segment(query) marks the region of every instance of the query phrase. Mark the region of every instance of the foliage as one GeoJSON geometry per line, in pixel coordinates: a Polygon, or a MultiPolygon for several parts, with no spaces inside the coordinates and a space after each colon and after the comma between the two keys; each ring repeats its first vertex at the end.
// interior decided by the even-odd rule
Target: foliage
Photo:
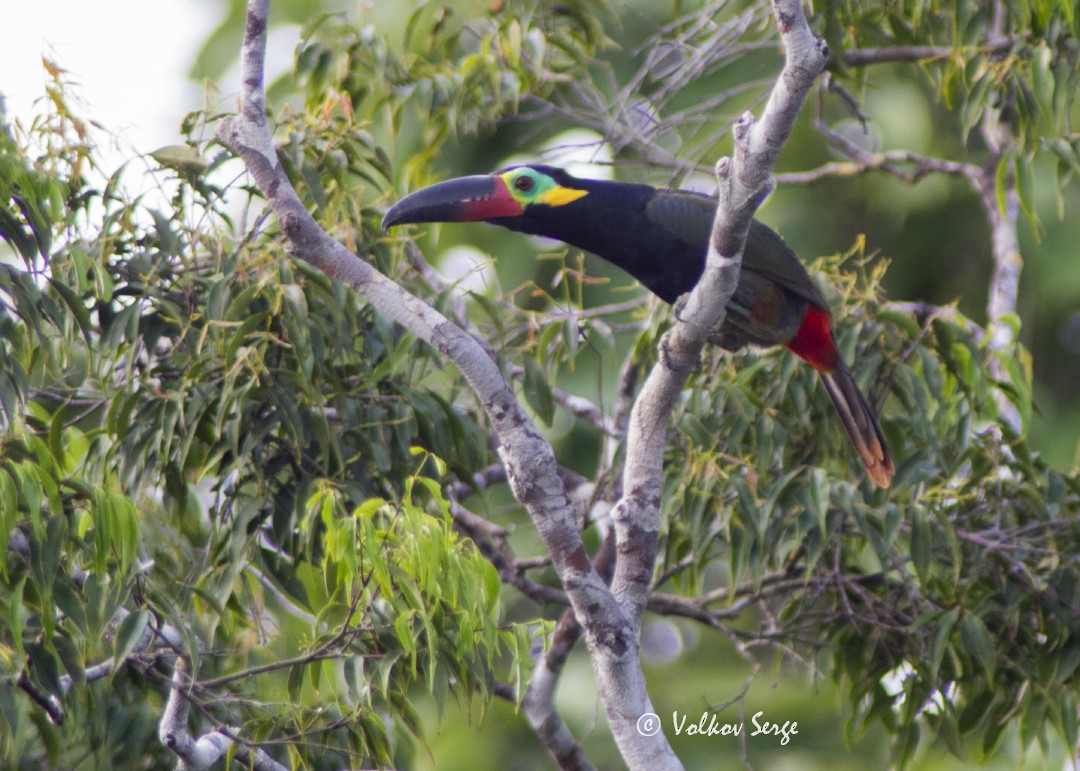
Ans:
{"type": "Polygon", "coordinates": [[[125,682],[115,703],[103,683],[85,684],[85,668],[115,653],[125,659],[146,627],[181,630],[185,652],[231,696],[207,707],[213,717],[261,739],[337,728],[336,735],[290,748],[296,762],[344,752],[388,764],[403,751],[398,731],[422,732],[408,696],[417,681],[442,702],[451,692],[466,705],[491,689],[495,671],[515,672],[528,664],[529,628],[500,622],[498,581],[490,565],[452,532],[438,480],[489,463],[484,434],[428,352],[326,277],[291,263],[259,229],[235,233],[221,207],[221,190],[200,176],[181,174],[165,212],[122,197],[118,175],[97,188],[71,164],[94,156],[62,143],[65,128],[42,123],[26,139],[53,149],[34,157],[5,134],[3,165],[13,170],[4,233],[23,261],[3,266],[5,409],[1,481],[4,540],[17,537],[4,559],[6,677],[26,676],[35,695],[65,704],[55,717],[77,727],[60,733],[5,690],[6,761],[37,756],[51,765],[72,766],[93,735],[96,758],[130,764],[145,753],[166,758],[152,737],[171,651],[146,649],[108,683],[125,682]],[[122,607],[142,610],[126,628],[110,622],[122,607]],[[143,727],[131,734],[116,729],[127,721],[143,727]]]}
{"type": "MultiPolygon", "coordinates": [[[[746,645],[789,638],[819,654],[811,657],[848,693],[850,738],[857,741],[871,721],[882,721],[894,735],[894,753],[903,765],[913,757],[925,727],[959,758],[982,762],[995,751],[1011,721],[1019,717],[1025,747],[1051,726],[1068,747],[1076,738],[1076,570],[1068,556],[1080,547],[1080,528],[1075,519],[1079,482],[1044,465],[1020,438],[1001,433],[993,393],[1002,387],[979,363],[986,351],[968,329],[930,316],[920,328],[888,311],[880,299],[854,285],[843,306],[855,323],[839,339],[851,358],[872,368],[890,385],[885,409],[888,440],[902,458],[895,490],[884,501],[827,472],[829,464],[844,455],[840,431],[821,441],[829,407],[814,399],[814,375],[782,361],[713,359],[700,377],[714,386],[694,393],[678,420],[682,441],[669,462],[668,491],[673,508],[664,567],[680,591],[708,595],[718,608],[756,594],[769,598],[763,607],[782,632],[740,624],[732,632],[746,645]],[[709,582],[704,565],[724,566],[723,580],[709,582]],[[900,690],[885,687],[895,677],[903,681],[900,690]],[[796,587],[798,591],[772,591],[773,587],[796,587]]],[[[874,286],[882,271],[867,277],[859,260],[854,269],[874,286]]],[[[842,259],[819,264],[833,274],[842,259]]]]}
{"type": "MultiPolygon", "coordinates": [[[[188,117],[188,145],[155,154],[166,199],[127,194],[122,174],[100,171],[89,123],[74,115],[58,69],[38,122],[0,129],[0,233],[9,251],[0,267],[0,538],[0,676],[22,690],[0,689],[0,752],[5,763],[65,766],[170,762],[154,736],[177,646],[193,661],[198,730],[226,724],[294,766],[422,765],[429,703],[440,716],[449,697],[479,722],[499,688],[517,695],[529,675],[531,647],[557,613],[507,591],[481,535],[450,515],[453,506],[486,511],[501,526],[522,522],[501,488],[476,481],[498,461],[479,411],[456,372],[338,283],[283,254],[275,225],[238,210],[227,157],[202,135],[204,115],[188,117]],[[95,665],[127,661],[99,678],[95,665]]],[[[883,299],[884,262],[866,257],[861,248],[813,264],[831,291],[841,350],[873,398],[900,469],[891,492],[872,492],[853,473],[814,374],[785,352],[707,356],[678,409],[666,466],[667,523],[657,572],[671,614],[710,622],[757,671],[770,657],[827,674],[842,692],[850,741],[884,730],[899,764],[916,764],[933,745],[969,761],[988,762],[1014,732],[1022,746],[1077,747],[1079,480],[1046,464],[998,414],[1004,400],[1020,413],[1026,431],[1036,409],[1031,358],[1024,349],[994,350],[981,327],[952,306],[913,312],[883,299]]],[[[331,234],[480,336],[554,436],[562,465],[589,477],[592,502],[612,499],[620,450],[599,425],[571,417],[558,387],[594,400],[617,419],[618,387],[652,362],[668,317],[601,265],[569,256],[501,264],[491,292],[464,295],[416,254],[429,240],[381,234],[378,212],[395,189],[412,189],[445,174],[495,168],[512,152],[539,154],[564,128],[590,126],[625,166],[620,175],[666,183],[710,165],[723,150],[730,117],[761,98],[776,68],[774,31],[763,8],[744,2],[661,10],[642,2],[618,22],[598,3],[423,3],[395,24],[369,17],[317,16],[306,27],[292,76],[275,90],[281,160],[313,213],[331,234]]],[[[862,2],[830,2],[815,21],[839,62],[817,116],[831,125],[875,123],[856,107],[873,89],[915,81],[955,155],[989,159],[988,122],[1015,141],[998,161],[999,206],[1012,186],[1033,226],[1040,227],[1036,163],[1051,163],[1060,207],[1080,156],[1073,120],[1079,19],[1069,2],[987,3],[862,2]],[[886,64],[889,74],[843,61],[845,52],[919,44],[950,50],[918,64],[886,64]]],[[[496,256],[521,253],[523,240],[474,227],[441,234],[476,242],[496,256]]],[[[805,131],[800,170],[829,151],[805,131]]],[[[546,562],[521,563],[520,575],[544,585],[546,562]]],[[[534,556],[535,534],[520,527],[513,550],[534,556]]]]}

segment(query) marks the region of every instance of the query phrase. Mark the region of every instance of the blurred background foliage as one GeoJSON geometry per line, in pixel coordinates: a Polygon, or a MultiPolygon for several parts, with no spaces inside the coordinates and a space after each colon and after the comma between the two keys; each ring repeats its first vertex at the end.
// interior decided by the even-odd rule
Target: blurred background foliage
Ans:
{"type": "MultiPolygon", "coordinates": [[[[532,527],[503,484],[480,481],[496,462],[480,411],[455,371],[340,285],[289,258],[235,164],[211,138],[212,112],[191,114],[182,128],[189,143],[152,154],[162,197],[128,195],[121,171],[97,167],[92,121],[72,110],[62,72],[52,70],[51,100],[36,122],[0,131],[0,514],[0,535],[10,546],[0,566],[0,675],[0,745],[4,763],[89,768],[170,762],[155,738],[173,653],[140,637],[177,631],[201,683],[193,731],[229,724],[291,765],[546,769],[551,761],[507,699],[519,692],[543,633],[559,612],[504,586],[451,509],[461,504],[505,529],[517,560],[543,557],[532,527]],[[98,680],[86,671],[112,656],[129,664],[98,680]]],[[[999,185],[1017,179],[1023,270],[1017,315],[1022,348],[993,352],[984,341],[992,247],[985,211],[964,181],[932,173],[912,183],[880,171],[779,186],[760,213],[804,257],[834,305],[840,348],[878,410],[900,469],[890,492],[872,491],[858,474],[814,374],[785,352],[705,357],[677,411],[668,457],[659,587],[670,612],[648,616],[642,640],[651,696],[686,767],[852,768],[1058,767],[1077,744],[1076,682],[1080,653],[1076,452],[1080,425],[1080,275],[1072,268],[1077,240],[1076,9],[1068,2],[998,3],[824,2],[811,19],[840,62],[845,51],[886,46],[941,46],[931,60],[837,67],[814,96],[781,158],[780,174],[809,171],[841,159],[821,126],[870,153],[897,150],[980,165],[996,158],[981,129],[988,112],[1010,130],[999,185]],[[671,712],[799,722],[791,741],[673,736],[671,712]],[[1003,400],[1024,420],[1017,434],[999,419],[1003,400]]],[[[671,313],[599,259],[481,225],[429,227],[387,236],[378,229],[385,205],[421,185],[526,159],[587,165],[582,174],[711,190],[710,166],[730,148],[730,121],[762,100],[781,63],[770,9],[753,3],[546,2],[340,3],[275,2],[275,26],[298,25],[295,66],[269,88],[282,161],[311,211],[335,237],[484,339],[546,428],[563,466],[581,476],[585,514],[600,519],[617,486],[621,447],[593,422],[571,417],[556,386],[617,414],[621,391],[650,365],[671,313]]],[[[558,707],[598,768],[619,765],[583,654],[564,671],[558,707]]],[[[194,73],[223,83],[238,54],[245,4],[234,0],[195,62],[194,73]]],[[[555,580],[541,558],[521,570],[539,584],[555,580]]]]}

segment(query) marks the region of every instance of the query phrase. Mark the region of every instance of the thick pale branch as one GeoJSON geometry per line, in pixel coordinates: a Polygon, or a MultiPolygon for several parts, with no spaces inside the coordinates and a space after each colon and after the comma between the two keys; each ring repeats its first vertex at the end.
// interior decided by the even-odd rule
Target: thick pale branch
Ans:
{"type": "Polygon", "coordinates": [[[567,658],[581,636],[582,628],[571,612],[564,612],[560,618],[548,652],[536,664],[521,709],[535,732],[560,768],[564,770],[590,771],[593,767],[582,751],[579,744],[555,709],[554,702],[557,683],[567,658]]]}
{"type": "Polygon", "coordinates": [[[614,509],[620,557],[613,582],[613,591],[635,618],[639,618],[650,589],[659,524],[663,450],[668,417],[710,332],[723,321],[725,306],[737,281],[742,251],[752,215],[771,186],[771,172],[815,77],[822,71],[828,53],[824,43],[811,33],[798,2],[788,1],[773,4],[787,54],[786,66],[769,98],[759,124],[746,114],[735,128],[736,152],[734,163],[724,159],[716,166],[721,198],[704,274],[678,313],[679,321],[664,342],[660,365],[652,370],[631,415],[623,498],[614,509]]]}
{"type": "MultiPolygon", "coordinates": [[[[989,286],[987,309],[987,347],[995,353],[1007,353],[1013,351],[1018,343],[1019,324],[1014,323],[1019,294],[1019,283],[1023,265],[1017,234],[1017,222],[1020,205],[1015,179],[1011,173],[1006,181],[1003,199],[1004,211],[998,204],[997,182],[992,168],[987,168],[976,188],[990,227],[993,262],[994,266],[989,286]]],[[[1015,433],[1022,433],[1023,427],[1020,412],[1004,391],[999,390],[996,398],[998,418],[1015,433]]],[[[999,380],[1008,382],[1012,377],[999,357],[992,357],[987,364],[991,372],[999,380]]]]}
{"type": "Polygon", "coordinates": [[[263,751],[258,749],[253,750],[238,741],[231,731],[219,729],[198,737],[193,737],[188,731],[187,725],[190,708],[187,693],[191,686],[187,658],[178,657],[175,664],[169,695],[159,725],[159,739],[164,746],[177,755],[181,768],[196,770],[212,768],[235,746],[235,753],[238,760],[256,771],[284,771],[285,767],[275,761],[263,751]]]}
{"type": "MultiPolygon", "coordinates": [[[[660,363],[652,370],[635,405],[629,427],[623,496],[613,511],[619,558],[611,588],[637,628],[651,588],[661,516],[662,463],[668,418],[708,336],[723,321],[725,307],[737,282],[746,236],[753,213],[772,186],[771,172],[815,78],[822,72],[827,58],[827,46],[809,30],[799,0],[778,0],[772,5],[786,52],[786,65],[771,93],[758,124],[747,114],[735,125],[735,161],[723,159],[717,165],[720,200],[704,274],[679,311],[677,324],[663,341],[660,363]]],[[[674,767],[678,761],[637,753],[637,718],[651,709],[645,694],[636,637],[633,651],[617,660],[618,668],[597,672],[601,692],[613,695],[605,700],[610,724],[628,763],[633,767],[674,767]],[[640,690],[643,695],[629,701],[640,690]]]]}
{"type": "MultiPolygon", "coordinates": [[[[583,627],[569,609],[561,615],[546,653],[536,664],[521,706],[522,712],[559,767],[565,771],[589,771],[593,768],[568,728],[555,709],[555,694],[559,678],[569,656],[582,634],[583,627]]],[[[593,561],[596,571],[606,579],[610,579],[615,560],[614,539],[609,532],[593,561]]]]}
{"type": "Polygon", "coordinates": [[[456,364],[477,395],[500,441],[500,450],[512,489],[533,517],[577,610],[604,605],[607,589],[593,571],[578,532],[576,510],[557,475],[553,451],[528,418],[495,363],[478,342],[417,297],[409,293],[327,235],[307,212],[273,153],[269,125],[261,108],[261,58],[250,54],[262,46],[266,0],[252,0],[245,41],[242,118],[222,121],[218,134],[240,156],[274,212],[294,254],[362,294],[378,310],[416,335],[456,364]]]}
{"type": "MultiPolygon", "coordinates": [[[[576,509],[557,473],[553,451],[528,418],[493,360],[478,342],[418,298],[410,294],[328,236],[312,218],[295,193],[274,151],[262,95],[262,60],[269,0],[250,0],[243,55],[241,116],[220,123],[217,135],[239,155],[274,213],[293,254],[359,292],[378,310],[453,361],[474,391],[500,441],[500,452],[512,490],[533,519],[586,635],[608,712],[621,726],[616,733],[620,746],[632,767],[673,768],[680,766],[663,735],[645,736],[625,730],[650,709],[637,656],[637,624],[625,614],[589,561],[578,528],[576,509]]],[[[656,549],[654,528],[651,548],[646,546],[650,566],[656,549]]]]}

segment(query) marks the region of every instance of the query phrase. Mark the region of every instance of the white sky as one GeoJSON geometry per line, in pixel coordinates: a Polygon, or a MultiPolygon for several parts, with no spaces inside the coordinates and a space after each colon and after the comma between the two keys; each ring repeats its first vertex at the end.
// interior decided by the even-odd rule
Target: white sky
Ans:
{"type": "Polygon", "coordinates": [[[155,2],[141,0],[17,0],[3,9],[4,26],[0,34],[0,92],[5,100],[8,119],[17,118],[26,125],[34,114],[34,102],[44,96],[46,77],[41,65],[43,54],[66,71],[85,107],[81,117],[93,118],[121,138],[121,144],[144,153],[180,141],[178,127],[183,114],[203,104],[200,86],[188,80],[187,74],[199,45],[222,18],[224,5],[211,0],[181,0],[177,2],[155,2]]]}

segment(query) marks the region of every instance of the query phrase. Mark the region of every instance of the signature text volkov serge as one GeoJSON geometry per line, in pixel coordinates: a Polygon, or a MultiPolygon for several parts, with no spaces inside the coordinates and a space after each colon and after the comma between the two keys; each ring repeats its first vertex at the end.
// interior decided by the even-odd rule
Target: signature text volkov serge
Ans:
{"type": "Polygon", "coordinates": [[[742,736],[745,732],[748,737],[770,736],[779,737],[779,744],[786,747],[792,736],[798,734],[798,721],[787,721],[779,723],[765,719],[763,711],[759,711],[751,717],[749,729],[743,722],[728,723],[720,721],[715,713],[703,712],[697,722],[691,722],[691,718],[685,714],[680,714],[677,710],[672,713],[674,733],[678,736],[742,736]]]}

